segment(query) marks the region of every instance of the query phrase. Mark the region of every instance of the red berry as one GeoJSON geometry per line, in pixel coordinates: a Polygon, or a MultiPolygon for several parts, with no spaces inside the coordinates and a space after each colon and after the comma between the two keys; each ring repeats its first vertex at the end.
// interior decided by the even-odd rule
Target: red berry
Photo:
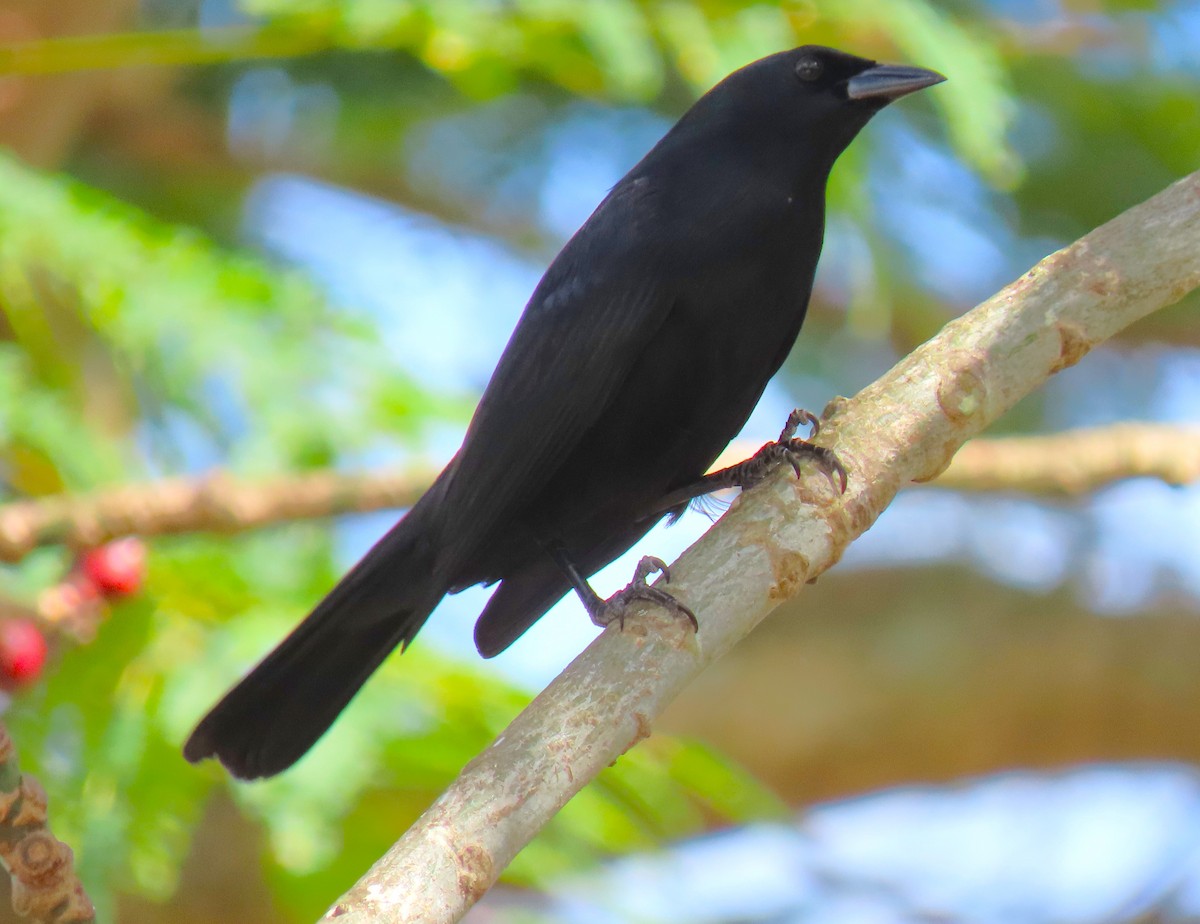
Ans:
{"type": "Polygon", "coordinates": [[[105,594],[111,596],[122,596],[134,594],[140,589],[144,577],[146,553],[143,543],[135,537],[129,537],[108,543],[85,553],[81,561],[83,573],[105,594]]]}
{"type": "Polygon", "coordinates": [[[22,619],[11,619],[0,622],[0,685],[11,687],[24,685],[36,680],[41,673],[47,657],[47,645],[44,637],[33,621],[22,619]]]}

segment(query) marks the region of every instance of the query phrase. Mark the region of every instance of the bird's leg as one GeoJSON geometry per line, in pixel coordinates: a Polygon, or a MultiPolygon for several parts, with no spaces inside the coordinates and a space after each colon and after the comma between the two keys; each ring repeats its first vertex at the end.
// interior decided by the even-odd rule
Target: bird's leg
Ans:
{"type": "Polygon", "coordinates": [[[638,564],[632,581],[624,588],[606,599],[599,596],[581,574],[560,543],[554,542],[544,546],[567,577],[583,604],[592,622],[597,626],[606,627],[615,621],[622,631],[630,605],[638,600],[654,603],[668,610],[678,617],[687,620],[694,632],[698,630],[698,623],[693,612],[669,593],[647,584],[646,578],[655,571],[661,572],[665,581],[670,582],[669,567],[660,559],[649,556],[643,557],[638,564]]]}
{"type": "Polygon", "coordinates": [[[781,462],[789,463],[799,478],[801,473],[801,461],[806,458],[814,461],[841,493],[846,491],[848,479],[847,472],[833,451],[809,442],[819,434],[820,424],[816,416],[805,410],[797,409],[792,411],[778,439],[765,445],[751,457],[737,464],[706,475],[694,482],[672,492],[660,502],[660,510],[682,509],[681,505],[699,496],[720,490],[736,487],[747,489],[761,482],[781,462]],[[795,438],[795,434],[802,422],[811,426],[810,439],[795,438]]]}

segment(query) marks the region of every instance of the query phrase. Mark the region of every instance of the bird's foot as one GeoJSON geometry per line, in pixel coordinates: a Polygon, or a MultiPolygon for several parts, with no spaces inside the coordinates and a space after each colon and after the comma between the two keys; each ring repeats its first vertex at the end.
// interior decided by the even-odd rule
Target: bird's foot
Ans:
{"type": "Polygon", "coordinates": [[[800,408],[792,411],[777,441],[764,445],[755,455],[730,469],[732,483],[746,490],[764,480],[769,473],[782,462],[786,462],[792,466],[798,479],[801,475],[801,462],[805,459],[811,459],[824,472],[834,486],[844,494],[847,488],[848,478],[846,470],[832,450],[814,444],[810,440],[819,434],[820,422],[816,416],[800,408]],[[802,422],[810,425],[809,439],[796,438],[795,434],[802,422]]]}
{"type": "Polygon", "coordinates": [[[593,593],[594,599],[585,599],[584,603],[592,622],[601,627],[606,627],[616,622],[623,631],[626,615],[631,605],[636,601],[652,602],[666,609],[682,620],[686,620],[694,631],[698,631],[698,622],[693,612],[673,596],[665,591],[649,585],[645,579],[655,571],[661,572],[666,583],[670,581],[669,567],[659,558],[647,556],[640,559],[631,583],[605,600],[593,593]]]}

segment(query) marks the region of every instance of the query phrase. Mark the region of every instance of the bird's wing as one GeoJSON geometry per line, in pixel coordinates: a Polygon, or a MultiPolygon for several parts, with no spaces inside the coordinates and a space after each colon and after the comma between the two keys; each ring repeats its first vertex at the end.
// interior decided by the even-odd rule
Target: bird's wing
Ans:
{"type": "Polygon", "coordinates": [[[651,339],[669,315],[673,300],[656,271],[654,255],[660,242],[655,239],[646,179],[617,187],[557,257],[530,300],[481,399],[462,446],[451,467],[442,498],[444,542],[469,556],[471,542],[489,534],[495,525],[520,510],[554,474],[605,409],[651,339]]]}

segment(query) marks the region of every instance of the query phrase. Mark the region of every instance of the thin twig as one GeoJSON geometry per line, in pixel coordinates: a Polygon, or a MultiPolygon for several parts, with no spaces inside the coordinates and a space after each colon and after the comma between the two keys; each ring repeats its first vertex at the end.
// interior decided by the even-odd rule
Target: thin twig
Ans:
{"type": "Polygon", "coordinates": [[[850,489],[840,497],[821,474],[799,481],[787,469],[744,495],[716,525],[672,566],[671,592],[700,616],[698,635],[650,608],[620,630],[608,628],[478,757],[390,850],[327,913],[325,919],[346,924],[381,922],[457,922],[550,818],[597,773],[650,733],[653,720],[692,678],[729,649],[780,603],[791,598],[839,559],[847,544],[870,527],[903,485],[944,471],[957,449],[1053,374],[1079,361],[1092,347],[1148,313],[1173,303],[1200,285],[1200,173],[1195,173],[1046,259],[1026,275],[948,327],[851,400],[839,399],[828,407],[820,442],[834,449],[850,473],[850,489]]]}

